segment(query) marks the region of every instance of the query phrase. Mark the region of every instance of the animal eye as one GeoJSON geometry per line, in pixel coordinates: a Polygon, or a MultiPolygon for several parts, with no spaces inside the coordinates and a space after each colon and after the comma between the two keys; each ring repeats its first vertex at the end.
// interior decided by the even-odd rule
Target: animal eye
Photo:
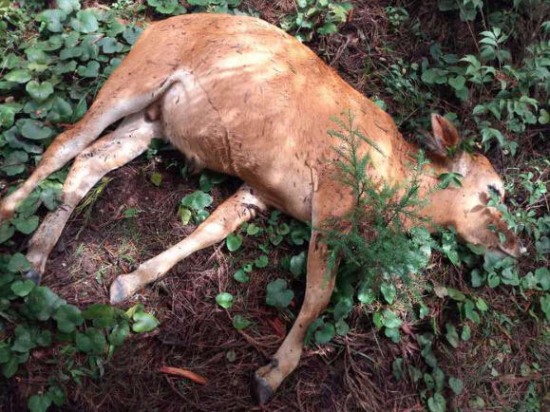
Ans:
{"type": "Polygon", "coordinates": [[[489,193],[497,195],[500,199],[502,196],[502,194],[499,189],[495,188],[497,187],[493,185],[489,185],[488,187],[489,193]]]}

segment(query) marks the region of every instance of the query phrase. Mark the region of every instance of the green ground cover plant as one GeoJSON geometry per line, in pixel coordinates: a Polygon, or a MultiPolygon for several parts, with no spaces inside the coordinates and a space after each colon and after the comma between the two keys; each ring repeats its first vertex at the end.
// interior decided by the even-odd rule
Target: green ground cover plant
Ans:
{"type": "MultiPolygon", "coordinates": [[[[404,132],[422,142],[421,128],[427,128],[430,112],[444,109],[465,126],[466,148],[486,151],[506,174],[507,203],[491,198],[492,205],[502,212],[510,227],[527,241],[530,255],[518,262],[482,256],[476,248],[460,244],[451,230],[433,237],[420,227],[408,234],[401,232],[398,220],[418,206],[413,179],[400,202],[391,202],[395,187],[377,193],[363,175],[369,159],[357,158],[353,146],[366,137],[354,129],[352,117],[339,119],[333,132],[345,142],[342,182],[355,192],[358,206],[352,232],[344,237],[332,232],[330,245],[345,258],[330,308],[310,327],[308,346],[343,347],[342,341],[356,324],[357,311],[369,326],[381,331],[379,339],[400,349],[391,362],[393,379],[412,383],[423,406],[431,411],[454,410],[457,401],[462,409],[542,410],[543,388],[549,389],[543,346],[550,338],[550,275],[549,268],[550,236],[548,125],[550,121],[550,8],[543,0],[519,0],[498,2],[434,0],[439,18],[457,19],[470,38],[462,43],[450,36],[435,36],[423,26],[413,7],[403,2],[385,2],[381,12],[393,36],[386,39],[362,63],[362,69],[374,89],[376,102],[390,111],[404,132]],[[483,378],[469,377],[478,387],[450,369],[448,361],[471,345],[483,346],[487,342],[497,355],[476,366],[483,378]],[[537,329],[537,340],[525,360],[504,369],[512,344],[494,337],[517,336],[519,328],[529,326],[537,329]],[[513,374],[528,380],[524,392],[497,399],[486,389],[485,377],[497,378],[513,374]],[[393,39],[405,35],[430,47],[421,58],[407,58],[393,39]],[[375,237],[365,239],[363,210],[366,203],[381,213],[368,217],[375,237]],[[448,284],[449,273],[459,273],[464,281],[448,284]],[[433,264],[430,256],[445,260],[441,266],[433,264]]],[[[16,8],[0,2],[0,45],[2,56],[0,87],[0,174],[2,181],[16,182],[27,175],[55,135],[82,116],[102,84],[139,36],[146,17],[162,18],[186,12],[249,12],[244,1],[206,0],[181,2],[173,0],[119,1],[97,8],[85,8],[78,0],[57,0],[55,8],[46,9],[42,2],[24,0],[16,8]]],[[[0,226],[0,368],[5,379],[22,373],[33,352],[43,351],[50,362],[62,365],[39,392],[29,396],[27,405],[31,411],[44,411],[67,401],[67,388],[104,375],[108,362],[129,334],[148,332],[157,327],[159,321],[139,304],[125,311],[100,304],[76,307],[44,286],[37,286],[19,276],[29,267],[20,251],[23,240],[39,226],[40,208],[55,209],[66,172],[60,171],[41,184],[10,222],[0,226]]],[[[310,228],[273,211],[264,221],[246,224],[225,242],[224,249],[232,259],[232,280],[243,294],[222,290],[211,299],[228,313],[233,329],[251,334],[258,320],[237,304],[256,275],[281,267],[288,274],[267,281],[262,302],[291,323],[305,273],[310,228]],[[274,252],[283,247],[290,252],[275,260],[274,252]]],[[[343,34],[352,15],[354,2],[297,1],[293,11],[280,17],[280,25],[304,41],[329,40],[343,34]]],[[[183,225],[199,223],[207,217],[215,200],[213,189],[224,179],[207,173],[200,176],[197,190],[181,198],[177,216],[183,225]]],[[[441,176],[441,185],[460,184],[459,175],[441,176]]],[[[139,219],[139,209],[125,210],[126,219],[139,219]]],[[[151,184],[163,187],[162,175],[151,174],[151,184]]],[[[425,160],[421,156],[413,167],[420,168],[425,160]]],[[[156,147],[148,155],[157,156],[156,147]]]]}

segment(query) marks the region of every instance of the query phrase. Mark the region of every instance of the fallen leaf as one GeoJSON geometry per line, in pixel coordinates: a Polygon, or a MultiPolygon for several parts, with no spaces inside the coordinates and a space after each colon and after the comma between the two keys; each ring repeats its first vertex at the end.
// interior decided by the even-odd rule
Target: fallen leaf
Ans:
{"type": "Polygon", "coordinates": [[[203,385],[208,383],[207,379],[193,372],[186,369],[177,368],[175,367],[164,366],[159,369],[159,372],[172,375],[180,376],[191,380],[196,383],[203,385]]]}

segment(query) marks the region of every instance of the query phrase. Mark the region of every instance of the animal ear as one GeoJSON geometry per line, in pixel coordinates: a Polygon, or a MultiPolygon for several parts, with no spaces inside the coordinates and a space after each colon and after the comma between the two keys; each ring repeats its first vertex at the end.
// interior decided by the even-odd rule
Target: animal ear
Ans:
{"type": "Polygon", "coordinates": [[[449,120],[437,114],[432,114],[431,119],[432,131],[432,135],[429,140],[428,143],[433,152],[441,156],[446,157],[457,148],[460,141],[460,137],[456,128],[449,120]]]}

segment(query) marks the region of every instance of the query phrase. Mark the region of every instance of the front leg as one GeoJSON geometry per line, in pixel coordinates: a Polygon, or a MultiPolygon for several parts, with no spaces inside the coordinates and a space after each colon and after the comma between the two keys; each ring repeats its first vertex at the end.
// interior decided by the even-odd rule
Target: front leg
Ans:
{"type": "Polygon", "coordinates": [[[265,404],[271,397],[282,382],[297,366],[301,356],[304,338],[308,328],[327,306],[330,300],[335,284],[334,268],[331,273],[327,273],[327,263],[328,253],[326,245],[321,240],[322,235],[314,229],[309,246],[307,268],[307,281],[305,297],[302,307],[289,333],[269,364],[257,370],[254,377],[253,386],[253,394],[259,404],[265,404]]]}

